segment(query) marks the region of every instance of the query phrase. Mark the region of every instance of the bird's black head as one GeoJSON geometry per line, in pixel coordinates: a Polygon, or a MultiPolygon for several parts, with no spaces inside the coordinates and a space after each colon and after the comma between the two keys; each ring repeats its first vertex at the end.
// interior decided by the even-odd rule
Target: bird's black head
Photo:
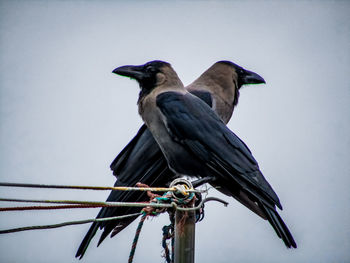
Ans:
{"type": "Polygon", "coordinates": [[[261,76],[254,72],[247,70],[240,66],[230,61],[220,61],[216,63],[226,64],[234,69],[237,75],[237,84],[238,88],[241,88],[242,85],[249,84],[259,84],[266,83],[264,79],[261,76]]]}
{"type": "Polygon", "coordinates": [[[157,74],[162,72],[162,68],[166,67],[170,67],[170,64],[166,62],[158,60],[154,60],[143,65],[132,65],[122,66],[117,68],[113,70],[113,73],[123,76],[129,77],[138,81],[139,85],[142,90],[150,92],[157,84],[158,80],[157,74]]]}

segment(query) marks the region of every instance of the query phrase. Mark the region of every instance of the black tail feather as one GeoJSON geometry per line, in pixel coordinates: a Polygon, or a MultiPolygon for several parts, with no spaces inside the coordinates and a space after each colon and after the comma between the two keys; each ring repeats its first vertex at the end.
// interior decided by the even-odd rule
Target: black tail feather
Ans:
{"type": "Polygon", "coordinates": [[[93,223],[88,231],[85,236],[79,247],[75,256],[75,257],[79,257],[81,260],[84,255],[89,244],[96,233],[98,229],[98,223],[93,223]]]}
{"type": "Polygon", "coordinates": [[[276,210],[273,210],[265,205],[261,202],[260,202],[259,206],[265,211],[267,219],[274,229],[276,233],[283,241],[288,248],[297,248],[297,245],[293,237],[288,228],[276,210]]]}

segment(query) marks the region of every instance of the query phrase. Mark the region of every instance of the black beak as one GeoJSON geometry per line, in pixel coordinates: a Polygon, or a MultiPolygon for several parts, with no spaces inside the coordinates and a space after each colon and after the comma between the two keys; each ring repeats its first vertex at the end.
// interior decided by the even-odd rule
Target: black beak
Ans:
{"type": "Polygon", "coordinates": [[[259,75],[258,74],[251,71],[245,70],[244,74],[243,74],[240,76],[242,85],[247,84],[259,84],[266,83],[264,79],[259,75]]]}
{"type": "Polygon", "coordinates": [[[129,65],[125,66],[122,66],[115,69],[111,72],[122,76],[130,77],[139,81],[143,79],[145,76],[146,75],[144,71],[143,70],[143,66],[136,66],[129,65]]]}

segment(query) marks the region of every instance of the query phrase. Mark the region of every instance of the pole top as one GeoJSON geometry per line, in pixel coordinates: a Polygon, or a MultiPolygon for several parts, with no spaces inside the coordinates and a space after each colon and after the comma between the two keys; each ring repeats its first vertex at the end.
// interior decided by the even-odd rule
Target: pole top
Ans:
{"type": "Polygon", "coordinates": [[[170,183],[170,188],[176,187],[179,191],[175,191],[171,193],[174,198],[183,199],[185,199],[189,197],[189,192],[186,191],[192,189],[193,189],[192,183],[190,181],[183,178],[178,178],[174,180],[173,180],[171,184],[170,183]]]}

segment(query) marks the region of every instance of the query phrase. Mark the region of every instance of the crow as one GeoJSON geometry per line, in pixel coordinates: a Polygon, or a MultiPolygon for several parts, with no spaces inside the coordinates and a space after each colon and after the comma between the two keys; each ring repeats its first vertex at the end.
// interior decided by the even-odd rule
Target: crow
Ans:
{"type": "MultiPolygon", "coordinates": [[[[167,186],[176,176],[168,167],[165,159],[158,145],[146,125],[143,125],[135,136],[114,160],[110,166],[117,179],[115,186],[133,186],[137,183],[140,182],[153,186],[167,186]]],[[[191,84],[187,86],[187,90],[207,103],[218,115],[226,124],[229,121],[232,115],[234,108],[238,102],[240,88],[245,84],[254,84],[265,83],[264,79],[257,74],[241,67],[229,61],[219,61],[214,64],[208,69],[197,79],[191,84]]],[[[131,218],[115,221],[110,221],[97,223],[93,223],[83,240],[75,256],[82,258],[91,240],[99,228],[103,228],[103,232],[100,238],[98,245],[112,232],[111,237],[117,234],[137,218],[137,216],[131,218]]],[[[145,193],[135,192],[112,191],[106,201],[120,201],[135,202],[146,201],[149,199],[145,193]]],[[[97,216],[99,218],[136,213],[141,210],[137,208],[117,207],[119,208],[102,208],[97,216]]]]}

